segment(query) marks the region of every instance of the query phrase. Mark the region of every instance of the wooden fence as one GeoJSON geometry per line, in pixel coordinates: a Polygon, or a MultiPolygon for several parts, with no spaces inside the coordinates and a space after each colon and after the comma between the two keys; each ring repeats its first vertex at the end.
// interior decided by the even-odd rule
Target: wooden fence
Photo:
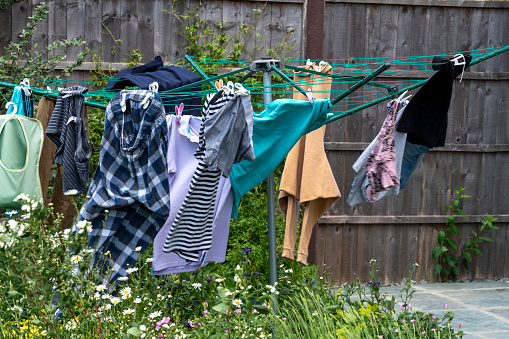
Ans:
{"type": "MultiPolygon", "coordinates": [[[[377,203],[350,207],[346,202],[354,174],[351,166],[378,131],[385,117],[385,111],[381,106],[368,109],[330,124],[326,132],[325,146],[340,189],[343,195],[319,222],[314,231],[310,249],[310,261],[321,266],[326,265],[334,283],[368,279],[369,259],[377,259],[381,281],[400,281],[416,261],[420,266],[414,279],[433,281],[431,251],[436,241],[437,232],[445,223],[444,211],[456,189],[463,186],[472,198],[463,201],[462,206],[468,218],[460,223],[463,246],[467,232],[479,229],[479,221],[486,212],[498,217],[496,224],[500,229],[492,233],[493,242],[480,247],[484,256],[475,258],[468,271],[462,270],[461,277],[484,278],[509,277],[509,188],[509,52],[468,69],[461,83],[456,82],[450,110],[448,134],[445,147],[434,149],[427,155],[408,186],[399,196],[386,198],[377,203]]],[[[82,38],[114,69],[125,68],[123,51],[138,49],[144,62],[159,54],[167,62],[181,58],[185,52],[185,40],[177,32],[183,32],[183,26],[177,21],[171,21],[171,9],[183,14],[187,7],[197,11],[210,25],[218,21],[224,21],[223,31],[229,34],[236,33],[242,24],[253,25],[252,39],[247,43],[248,51],[241,56],[245,60],[255,59],[284,42],[296,46],[283,56],[293,59],[314,58],[340,59],[345,58],[417,56],[509,45],[509,1],[370,0],[212,1],[207,0],[178,2],[169,1],[69,0],[65,1],[49,1],[51,8],[47,22],[42,24],[32,42],[32,48],[65,39],[82,38]],[[263,10],[256,16],[255,10],[263,10]]],[[[27,18],[39,0],[26,0],[0,12],[0,48],[17,37],[17,33],[26,26],[27,18]]],[[[73,77],[82,78],[95,64],[88,62],[73,77]]],[[[70,47],[66,52],[68,61],[72,61],[80,50],[70,47]]],[[[382,75],[383,80],[401,80],[382,75]]]]}

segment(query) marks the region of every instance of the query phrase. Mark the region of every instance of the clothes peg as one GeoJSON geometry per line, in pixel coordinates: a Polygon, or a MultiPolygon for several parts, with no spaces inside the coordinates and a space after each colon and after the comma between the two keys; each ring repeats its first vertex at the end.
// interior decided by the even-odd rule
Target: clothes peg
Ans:
{"type": "Polygon", "coordinates": [[[251,93],[246,89],[245,89],[243,85],[239,83],[235,83],[234,85],[237,90],[234,92],[241,96],[247,96],[251,93]]]}
{"type": "Polygon", "coordinates": [[[308,88],[307,92],[306,90],[306,95],[310,103],[313,105],[315,100],[314,96],[310,88],[308,88]]]}
{"type": "Polygon", "coordinates": [[[235,90],[235,87],[233,82],[229,80],[227,84],[223,86],[223,90],[228,91],[229,93],[235,90]]]}
{"type": "Polygon", "coordinates": [[[121,96],[121,100],[120,104],[122,112],[125,112],[126,110],[126,94],[128,93],[122,92],[121,96]]]}
{"type": "Polygon", "coordinates": [[[152,92],[147,92],[144,99],[142,100],[141,105],[144,108],[142,109],[147,109],[150,103],[150,100],[153,96],[152,92]]]}
{"type": "Polygon", "coordinates": [[[181,103],[180,106],[175,106],[175,110],[177,118],[176,117],[176,121],[177,125],[180,125],[180,121],[183,111],[184,107],[184,103],[181,103]]]}
{"type": "Polygon", "coordinates": [[[9,106],[13,105],[14,106],[13,111],[9,114],[16,114],[17,110],[17,106],[14,102],[10,101],[6,103],[5,108],[6,109],[8,110],[9,106]]]}
{"type": "Polygon", "coordinates": [[[216,81],[214,82],[216,89],[219,92],[223,87],[223,81],[222,79],[218,81],[216,81]]]}
{"type": "Polygon", "coordinates": [[[158,91],[159,84],[156,82],[152,82],[149,86],[149,90],[150,90],[157,93],[158,91]]]}
{"type": "Polygon", "coordinates": [[[32,94],[32,92],[30,88],[30,82],[28,78],[24,78],[22,82],[20,82],[20,86],[21,85],[23,90],[25,94],[25,96],[31,96],[32,94]]]}
{"type": "Polygon", "coordinates": [[[449,61],[453,61],[454,62],[454,66],[463,66],[463,68],[459,82],[463,81],[462,80],[466,64],[466,60],[463,54],[457,54],[449,61]],[[458,61],[461,59],[463,59],[463,61],[458,61]]]}

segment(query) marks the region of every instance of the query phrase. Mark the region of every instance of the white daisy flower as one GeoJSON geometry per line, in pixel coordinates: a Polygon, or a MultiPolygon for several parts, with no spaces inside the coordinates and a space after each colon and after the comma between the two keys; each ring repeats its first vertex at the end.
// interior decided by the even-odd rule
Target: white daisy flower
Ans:
{"type": "Polygon", "coordinates": [[[134,300],[133,302],[137,304],[141,303],[142,301],[139,297],[135,299],[134,300]]]}
{"type": "Polygon", "coordinates": [[[23,310],[20,306],[16,305],[15,305],[10,309],[14,312],[18,313],[22,313],[23,311],[23,310]]]}
{"type": "Polygon", "coordinates": [[[153,260],[153,258],[147,258],[146,261],[146,263],[151,263],[153,260]]]}
{"type": "Polygon", "coordinates": [[[193,283],[192,286],[196,289],[202,290],[201,289],[202,284],[200,283],[193,283]]]}
{"type": "Polygon", "coordinates": [[[73,320],[69,321],[65,326],[65,328],[68,330],[76,329],[77,327],[77,323],[73,320]]]}
{"type": "Polygon", "coordinates": [[[121,281],[127,281],[128,279],[128,277],[120,277],[116,280],[121,281]]]}
{"type": "Polygon", "coordinates": [[[238,308],[240,308],[243,303],[242,302],[240,299],[234,299],[232,303],[238,308]]]}
{"type": "Polygon", "coordinates": [[[142,248],[143,247],[139,246],[135,248],[134,251],[139,252],[140,252],[142,248]]]}
{"type": "Polygon", "coordinates": [[[105,285],[101,284],[96,286],[96,291],[100,292],[106,290],[107,288],[105,285]]]}
{"type": "Polygon", "coordinates": [[[134,272],[138,271],[138,268],[134,267],[135,268],[130,268],[126,270],[127,274],[130,274],[134,272]]]}
{"type": "Polygon", "coordinates": [[[113,298],[110,298],[111,303],[114,305],[118,304],[119,302],[120,304],[120,298],[116,297],[111,297],[113,298]]]}
{"type": "Polygon", "coordinates": [[[152,319],[154,319],[161,316],[162,312],[161,311],[158,311],[150,313],[148,317],[152,319]]]}
{"type": "Polygon", "coordinates": [[[71,256],[71,261],[75,263],[77,263],[83,260],[83,257],[79,256],[80,255],[76,255],[72,257],[71,256]]]}
{"type": "Polygon", "coordinates": [[[123,310],[123,315],[130,315],[135,313],[135,310],[133,309],[125,309],[127,310],[123,310]]]}
{"type": "Polygon", "coordinates": [[[120,294],[123,296],[130,296],[131,294],[131,289],[130,287],[126,287],[120,291],[120,294]]]}

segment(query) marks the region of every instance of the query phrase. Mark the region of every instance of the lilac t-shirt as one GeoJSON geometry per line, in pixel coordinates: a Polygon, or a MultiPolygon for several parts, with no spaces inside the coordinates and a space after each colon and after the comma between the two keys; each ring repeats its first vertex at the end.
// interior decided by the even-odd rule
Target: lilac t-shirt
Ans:
{"type": "Polygon", "coordinates": [[[211,262],[224,262],[225,258],[232,209],[234,199],[229,179],[221,176],[219,183],[217,196],[214,211],[212,242],[211,248],[207,251],[200,252],[200,262],[187,264],[186,261],[173,252],[165,253],[163,249],[167,235],[180,208],[187,194],[194,173],[199,161],[193,156],[198,147],[199,133],[201,122],[198,118],[191,116],[181,116],[180,125],[176,123],[177,118],[174,114],[166,117],[168,128],[168,151],[167,162],[170,187],[170,195],[171,207],[169,216],[164,225],[155,237],[153,249],[153,275],[162,275],[192,271],[204,266],[211,262]]]}

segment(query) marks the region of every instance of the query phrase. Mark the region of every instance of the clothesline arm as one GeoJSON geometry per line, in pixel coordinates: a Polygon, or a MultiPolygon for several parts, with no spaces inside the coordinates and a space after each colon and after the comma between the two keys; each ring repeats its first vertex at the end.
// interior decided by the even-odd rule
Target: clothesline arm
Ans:
{"type": "MultiPolygon", "coordinates": [[[[185,55],[186,60],[206,79],[210,79],[209,78],[203,71],[192,59],[192,58],[187,55],[185,55]]],[[[213,81],[209,81],[209,83],[214,89],[215,85],[213,81]]]]}
{"type": "MultiPolygon", "coordinates": [[[[327,77],[339,80],[357,81],[362,78],[359,77],[353,76],[347,76],[338,74],[330,73],[326,73],[308,69],[303,69],[305,68],[289,65],[285,65],[285,68],[291,69],[293,70],[300,71],[312,74],[320,75],[324,77],[327,77]]],[[[369,82],[369,85],[371,85],[374,87],[378,87],[386,89],[390,89],[392,86],[385,85],[375,82],[369,82]]]]}
{"type": "MultiPolygon", "coordinates": [[[[360,106],[351,109],[344,112],[334,113],[329,113],[327,119],[326,123],[329,123],[364,109],[380,103],[391,98],[387,96],[366,103],[360,106]]],[[[474,65],[505,52],[509,51],[509,46],[505,46],[505,47],[475,59],[470,62],[470,66],[474,65]]],[[[410,91],[423,85],[429,80],[427,79],[417,82],[394,93],[393,96],[397,96],[406,91],[410,91]]]]}
{"type": "Polygon", "coordinates": [[[372,73],[367,76],[339,95],[335,98],[331,100],[331,104],[333,105],[340,101],[367,83],[372,79],[374,78],[386,70],[390,68],[390,64],[389,63],[385,63],[372,73]]]}
{"type": "MultiPolygon", "coordinates": [[[[213,81],[217,80],[240,73],[245,71],[249,71],[249,66],[246,67],[240,68],[236,70],[229,72],[203,80],[186,85],[170,90],[164,92],[165,94],[169,94],[181,91],[184,89],[195,87],[195,86],[203,84],[207,82],[212,82],[213,85],[213,81]]],[[[215,88],[214,84],[212,88],[215,88]]]]}
{"type": "Polygon", "coordinates": [[[273,70],[280,76],[299,91],[305,96],[307,96],[306,92],[303,88],[299,86],[285,74],[280,70],[276,67],[272,67],[271,70],[273,70]]]}

